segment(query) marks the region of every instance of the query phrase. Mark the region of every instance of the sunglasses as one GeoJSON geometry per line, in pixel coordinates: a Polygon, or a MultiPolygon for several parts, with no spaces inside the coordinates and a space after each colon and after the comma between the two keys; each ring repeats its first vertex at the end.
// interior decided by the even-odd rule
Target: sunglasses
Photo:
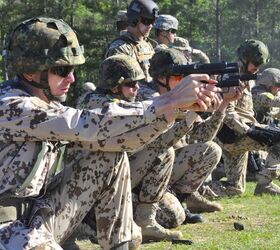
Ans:
{"type": "Polygon", "coordinates": [[[52,73],[61,77],[67,77],[70,73],[74,71],[74,67],[72,66],[60,66],[56,67],[52,67],[50,70],[52,73]]]}
{"type": "Polygon", "coordinates": [[[132,81],[134,82],[129,82],[124,84],[123,86],[131,88],[135,88],[138,83],[138,81],[132,81]]]}
{"type": "Polygon", "coordinates": [[[173,34],[176,34],[177,30],[175,29],[169,29],[169,32],[173,34]]]}
{"type": "Polygon", "coordinates": [[[155,19],[144,18],[142,17],[141,16],[140,21],[141,23],[147,26],[151,25],[152,23],[152,26],[155,22],[155,19]]]}

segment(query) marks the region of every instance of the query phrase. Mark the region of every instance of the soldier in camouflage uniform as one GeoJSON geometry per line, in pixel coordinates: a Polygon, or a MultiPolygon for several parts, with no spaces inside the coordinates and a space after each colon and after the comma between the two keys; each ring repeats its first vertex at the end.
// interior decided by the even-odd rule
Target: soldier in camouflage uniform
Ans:
{"type": "Polygon", "coordinates": [[[172,100],[172,95],[141,103],[109,103],[101,109],[87,110],[79,110],[64,106],[59,103],[64,101],[69,88],[74,81],[73,67],[84,63],[83,47],[79,45],[75,32],[63,21],[51,18],[38,17],[27,20],[19,24],[10,35],[7,45],[7,67],[18,75],[12,80],[0,85],[1,117],[1,160],[0,169],[1,175],[0,248],[12,250],[23,249],[62,249],[59,245],[68,237],[94,204],[97,221],[98,242],[103,249],[122,249],[131,240],[132,222],[132,208],[130,194],[130,175],[128,166],[110,162],[104,157],[104,152],[95,150],[94,145],[112,136],[116,136],[143,125],[166,119],[166,109],[173,115],[175,107],[179,107],[190,100],[189,104],[198,102],[204,109],[206,104],[200,102],[201,95],[187,98],[188,93],[200,91],[196,80],[204,80],[204,75],[186,79],[175,92],[179,95],[172,100]],[[67,141],[75,143],[79,150],[78,154],[66,153],[62,162],[63,143],[67,141]],[[126,112],[120,116],[125,108],[126,112]]]}
{"type": "Polygon", "coordinates": [[[155,41],[149,40],[149,35],[155,21],[158,15],[158,7],[154,1],[150,0],[133,0],[130,4],[127,11],[128,24],[127,31],[111,43],[106,53],[106,57],[117,54],[125,54],[130,56],[136,59],[140,65],[145,75],[145,80],[148,82],[152,81],[148,71],[150,65],[149,61],[154,53],[155,41]]]}
{"type": "Polygon", "coordinates": [[[119,10],[117,13],[116,23],[117,31],[118,31],[120,35],[125,34],[125,33],[127,30],[128,23],[127,16],[127,11],[125,10],[119,10]]]}
{"type": "Polygon", "coordinates": [[[280,90],[280,69],[274,68],[266,68],[262,73],[260,77],[256,80],[256,86],[252,90],[253,99],[254,105],[254,110],[256,113],[256,118],[259,123],[269,124],[273,124],[277,125],[278,121],[277,117],[279,116],[280,98],[278,94],[280,90]],[[278,109],[272,109],[276,107],[278,109]]]}
{"type": "MultiPolygon", "coordinates": [[[[265,163],[265,168],[256,174],[257,184],[255,191],[256,196],[265,193],[276,195],[280,195],[280,188],[272,182],[276,169],[280,162],[280,144],[267,146],[268,138],[264,131],[260,132],[255,126],[263,127],[256,120],[254,115],[252,94],[251,89],[255,81],[249,81],[241,99],[231,103],[227,109],[226,117],[224,121],[224,125],[218,136],[218,140],[223,150],[223,157],[227,182],[212,182],[210,186],[215,193],[220,196],[241,194],[245,192],[246,177],[246,173],[248,157],[248,151],[265,150],[269,153],[265,163]]],[[[269,58],[269,52],[267,46],[261,41],[251,39],[246,41],[241,44],[237,51],[241,73],[256,73],[262,65],[268,62],[269,58]]]]}
{"type": "Polygon", "coordinates": [[[189,41],[187,39],[180,37],[176,37],[172,47],[179,50],[183,52],[189,63],[193,62],[191,61],[196,61],[197,58],[200,63],[210,63],[210,60],[208,56],[202,51],[198,49],[193,48],[189,45],[189,41]]]}
{"type": "Polygon", "coordinates": [[[164,14],[166,15],[159,15],[156,21],[154,26],[155,30],[156,39],[158,43],[158,45],[155,50],[162,48],[166,48],[165,49],[171,46],[174,42],[176,37],[176,33],[178,29],[178,21],[174,16],[168,15],[164,14]]]}
{"type": "MultiPolygon", "coordinates": [[[[222,122],[225,115],[224,111],[228,102],[222,102],[221,98],[217,95],[217,99],[213,99],[213,104],[217,110],[211,118],[211,121],[201,122],[197,125],[192,126],[198,115],[194,112],[180,112],[180,117],[172,128],[162,135],[156,140],[145,147],[142,151],[138,152],[130,157],[130,162],[132,166],[137,166],[140,170],[146,165],[152,165],[156,166],[161,163],[161,159],[169,151],[174,150],[176,155],[173,167],[171,179],[169,183],[173,190],[184,200],[186,199],[189,208],[195,212],[210,212],[223,210],[218,203],[211,202],[200,196],[197,190],[209,174],[219,161],[221,156],[221,149],[217,144],[211,141],[215,136],[222,122]],[[190,135],[193,144],[188,144],[185,135],[190,135]],[[193,142],[197,139],[197,143],[193,142]]],[[[181,77],[169,75],[168,69],[175,64],[186,64],[187,62],[183,54],[175,49],[163,49],[156,52],[151,61],[150,73],[154,81],[153,85],[140,87],[138,99],[149,99],[155,91],[162,94],[169,91],[175,87],[181,77]]],[[[167,193],[168,197],[164,197],[161,201],[157,217],[161,224],[169,228],[182,223],[182,208],[178,207],[173,207],[168,204],[169,200],[178,205],[171,193],[167,193]]]]}

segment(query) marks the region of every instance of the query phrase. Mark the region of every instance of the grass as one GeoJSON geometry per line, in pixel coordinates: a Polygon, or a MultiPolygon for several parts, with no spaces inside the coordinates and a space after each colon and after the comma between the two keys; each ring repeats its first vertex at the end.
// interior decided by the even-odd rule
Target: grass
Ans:
{"type": "MultiPolygon", "coordinates": [[[[178,227],[183,233],[185,239],[189,239],[193,241],[192,246],[182,245],[173,245],[169,242],[164,242],[143,244],[140,249],[153,250],[172,250],[195,249],[204,250],[229,249],[233,250],[248,249],[280,249],[280,197],[267,195],[261,197],[253,196],[255,183],[249,182],[247,185],[247,190],[245,194],[241,196],[230,198],[223,198],[218,201],[223,205],[225,211],[216,213],[207,213],[203,214],[205,222],[197,224],[191,224],[178,227]],[[235,230],[233,225],[235,221],[244,224],[244,230],[240,231],[235,230]]],[[[88,241],[77,242],[82,250],[95,250],[100,249],[97,245],[93,245],[88,241]]],[[[280,182],[274,182],[279,185],[280,182]]]]}

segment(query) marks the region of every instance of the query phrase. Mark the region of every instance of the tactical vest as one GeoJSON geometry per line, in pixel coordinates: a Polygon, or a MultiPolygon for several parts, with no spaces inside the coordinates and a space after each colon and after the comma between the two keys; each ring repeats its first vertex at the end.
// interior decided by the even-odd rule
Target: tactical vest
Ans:
{"type": "Polygon", "coordinates": [[[152,79],[149,73],[150,62],[149,60],[151,59],[155,52],[151,42],[146,40],[138,41],[133,40],[127,36],[123,35],[121,35],[121,36],[114,40],[113,40],[111,44],[116,41],[119,40],[121,40],[131,45],[133,49],[136,59],[139,63],[145,75],[146,81],[151,83],[152,79]]]}

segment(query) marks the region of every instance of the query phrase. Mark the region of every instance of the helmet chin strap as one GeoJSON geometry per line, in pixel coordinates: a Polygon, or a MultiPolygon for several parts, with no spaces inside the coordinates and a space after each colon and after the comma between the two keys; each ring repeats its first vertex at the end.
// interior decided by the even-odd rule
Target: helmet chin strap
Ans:
{"type": "Polygon", "coordinates": [[[169,83],[170,76],[166,76],[166,84],[164,84],[157,79],[154,80],[156,83],[164,88],[168,91],[172,90],[171,89],[169,83]]]}
{"type": "Polygon", "coordinates": [[[240,57],[240,61],[241,61],[244,72],[245,73],[250,73],[248,70],[249,61],[248,63],[248,61],[244,62],[240,57]]]}
{"type": "Polygon", "coordinates": [[[25,83],[30,85],[36,88],[42,89],[47,98],[51,101],[65,102],[67,97],[67,95],[65,94],[61,96],[54,96],[51,92],[48,81],[48,70],[44,70],[46,71],[42,71],[40,75],[40,82],[30,81],[26,80],[22,75],[21,78],[25,83]]]}
{"type": "Polygon", "coordinates": [[[169,43],[168,46],[172,45],[172,44],[168,36],[167,34],[166,36],[167,32],[168,31],[163,31],[162,34],[163,32],[162,36],[167,39],[168,43],[169,43]]]}

